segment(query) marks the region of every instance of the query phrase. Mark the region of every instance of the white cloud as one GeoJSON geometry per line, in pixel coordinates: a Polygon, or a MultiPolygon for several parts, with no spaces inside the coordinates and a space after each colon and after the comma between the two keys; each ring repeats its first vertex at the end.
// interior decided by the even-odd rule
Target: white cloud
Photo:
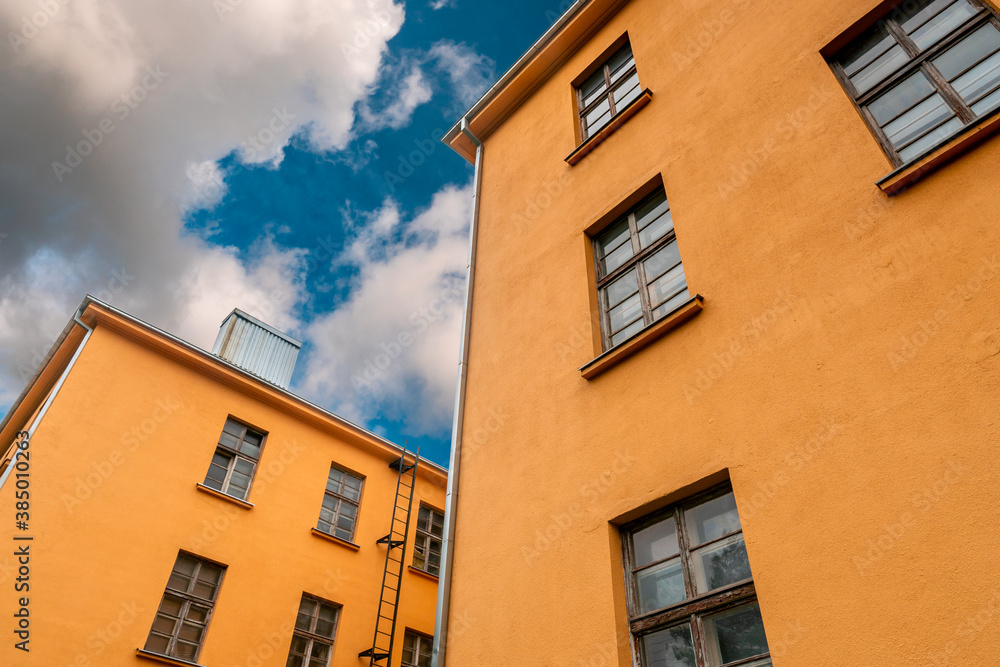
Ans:
{"type": "Polygon", "coordinates": [[[220,202],[228,190],[225,180],[225,174],[216,162],[209,160],[198,163],[190,163],[185,171],[190,183],[190,187],[183,200],[183,206],[184,210],[205,209],[211,209],[220,202]]]}
{"type": "MultiPolygon", "coordinates": [[[[210,345],[222,319],[234,305],[252,311],[271,307],[262,319],[294,331],[296,306],[304,298],[299,251],[283,249],[269,236],[242,255],[183,233],[185,209],[214,206],[225,193],[225,178],[217,162],[235,150],[249,164],[276,164],[291,136],[298,134],[317,150],[339,149],[350,142],[356,107],[377,82],[388,42],[403,23],[402,5],[383,0],[82,0],[49,3],[57,8],[43,25],[34,24],[38,0],[6,0],[0,4],[0,34],[6,54],[0,61],[0,88],[6,101],[0,110],[0,290],[0,406],[24,387],[19,371],[54,340],[85,293],[103,294],[133,314],[203,345],[210,345]]],[[[415,78],[403,106],[421,99],[420,81],[415,78]]]]}
{"type": "Polygon", "coordinates": [[[429,4],[432,10],[436,11],[447,7],[452,8],[457,7],[457,0],[432,0],[429,4]]]}
{"type": "Polygon", "coordinates": [[[388,93],[391,101],[389,105],[375,112],[367,105],[361,106],[361,114],[368,130],[377,130],[385,128],[399,129],[408,125],[416,108],[432,99],[433,92],[418,65],[411,65],[408,74],[401,78],[394,86],[395,90],[388,93]]]}
{"type": "Polygon", "coordinates": [[[433,45],[427,54],[429,59],[434,62],[436,67],[449,78],[454,94],[463,111],[476,102],[489,87],[496,77],[494,60],[479,54],[468,45],[449,41],[442,41],[433,45]]]}
{"type": "Polygon", "coordinates": [[[328,401],[336,412],[363,422],[377,415],[393,418],[409,417],[407,425],[414,435],[436,432],[447,426],[453,409],[468,246],[467,231],[471,213],[472,187],[459,188],[448,186],[435,195],[429,207],[410,220],[405,220],[391,199],[375,212],[355,216],[355,236],[337,262],[353,265],[358,273],[349,300],[331,313],[314,321],[306,330],[313,347],[302,384],[310,395],[317,395],[328,401]]]}

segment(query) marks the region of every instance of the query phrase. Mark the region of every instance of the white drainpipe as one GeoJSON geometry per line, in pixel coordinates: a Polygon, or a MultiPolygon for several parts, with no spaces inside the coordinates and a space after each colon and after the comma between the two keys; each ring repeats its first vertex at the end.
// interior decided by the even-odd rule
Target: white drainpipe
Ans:
{"type": "MultiPolygon", "coordinates": [[[[32,438],[35,432],[60,390],[92,334],[93,330],[82,322],[79,318],[82,313],[82,308],[74,317],[74,322],[87,332],[75,352],[69,363],[54,386],[40,411],[28,430],[28,439],[32,438]]],[[[0,489],[2,489],[6,481],[14,469],[22,453],[20,448],[14,447],[15,452],[10,463],[0,478],[0,489]]]]}
{"type": "Polygon", "coordinates": [[[458,503],[462,440],[464,422],[473,299],[484,148],[481,141],[471,133],[466,116],[461,122],[461,130],[476,148],[474,188],[473,213],[470,230],[470,247],[467,271],[467,291],[463,322],[462,340],[448,479],[443,538],[442,564],[440,573],[436,621],[432,652],[431,667],[445,667],[449,622],[456,516],[458,503]]]}

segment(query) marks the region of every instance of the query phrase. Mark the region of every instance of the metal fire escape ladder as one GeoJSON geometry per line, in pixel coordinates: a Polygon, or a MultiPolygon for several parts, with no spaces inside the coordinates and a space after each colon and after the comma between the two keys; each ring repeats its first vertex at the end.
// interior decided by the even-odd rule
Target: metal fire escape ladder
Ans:
{"type": "Polygon", "coordinates": [[[359,653],[359,657],[371,658],[368,665],[390,667],[395,633],[407,540],[409,530],[416,475],[419,462],[419,445],[411,463],[406,461],[407,454],[405,444],[401,458],[389,464],[390,468],[398,471],[397,484],[390,533],[378,540],[376,544],[387,544],[387,549],[375,631],[372,648],[359,653]]]}

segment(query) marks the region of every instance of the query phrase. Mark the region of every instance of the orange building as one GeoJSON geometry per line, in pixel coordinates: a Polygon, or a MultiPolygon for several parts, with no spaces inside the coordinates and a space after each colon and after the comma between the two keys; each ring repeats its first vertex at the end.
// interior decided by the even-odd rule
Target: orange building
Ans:
{"type": "Polygon", "coordinates": [[[477,167],[471,286],[447,514],[435,661],[436,666],[802,667],[846,665],[993,666],[1000,643],[1000,501],[997,444],[1000,439],[1000,201],[994,181],[1000,144],[990,137],[1000,124],[1000,8],[990,0],[701,1],[579,0],[448,133],[444,141],[477,167]]]}
{"type": "Polygon", "coordinates": [[[242,667],[387,665],[384,654],[393,638],[391,665],[429,665],[439,564],[446,470],[413,454],[290,393],[286,388],[300,343],[238,310],[227,317],[213,353],[208,353],[94,299],[87,298],[0,427],[4,464],[0,506],[7,512],[0,535],[5,545],[0,560],[0,614],[6,621],[0,664],[13,667],[95,667],[155,664],[242,667]]]}

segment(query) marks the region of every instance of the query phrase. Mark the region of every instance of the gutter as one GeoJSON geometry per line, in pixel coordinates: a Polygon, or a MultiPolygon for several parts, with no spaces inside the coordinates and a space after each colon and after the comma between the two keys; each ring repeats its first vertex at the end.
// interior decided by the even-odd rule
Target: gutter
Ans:
{"type": "Polygon", "coordinates": [[[448,131],[443,139],[444,143],[448,144],[460,134],[465,134],[477,149],[481,144],[469,131],[469,119],[479,114],[535,57],[541,51],[567,26],[591,0],[576,0],[564,13],[505,73],[464,115],[461,120],[448,131]]]}
{"type": "MultiPolygon", "coordinates": [[[[34,377],[16,403],[12,405],[9,415],[0,426],[0,430],[5,427],[14,410],[36,381],[59,347],[68,335],[74,325],[78,325],[87,331],[68,364],[53,387],[38,414],[27,431],[27,439],[30,440],[58,394],[64,383],[84,349],[94,331],[79,319],[86,305],[87,300],[64,330],[60,337],[53,346],[45,360],[40,364],[34,377]]],[[[10,463],[0,477],[0,489],[2,489],[7,479],[15,468],[19,458],[28,454],[19,447],[14,447],[15,452],[10,463]]]]}
{"type": "Polygon", "coordinates": [[[467,270],[466,300],[463,319],[462,341],[447,488],[442,549],[442,556],[434,637],[432,647],[431,667],[445,667],[450,611],[450,600],[453,568],[456,515],[458,501],[469,357],[478,230],[480,211],[484,147],[481,141],[471,132],[467,116],[460,121],[461,132],[472,142],[476,149],[474,184],[473,215],[470,227],[470,246],[467,270]]]}

